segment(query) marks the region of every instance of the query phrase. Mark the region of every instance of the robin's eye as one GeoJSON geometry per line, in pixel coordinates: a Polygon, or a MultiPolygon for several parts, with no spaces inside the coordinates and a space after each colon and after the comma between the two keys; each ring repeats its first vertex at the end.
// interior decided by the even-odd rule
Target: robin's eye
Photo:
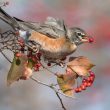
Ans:
{"type": "Polygon", "coordinates": [[[81,33],[77,33],[78,37],[79,36],[83,35],[81,33]]]}
{"type": "Polygon", "coordinates": [[[84,33],[78,32],[77,31],[77,35],[80,37],[84,37],[86,35],[84,33]]]}

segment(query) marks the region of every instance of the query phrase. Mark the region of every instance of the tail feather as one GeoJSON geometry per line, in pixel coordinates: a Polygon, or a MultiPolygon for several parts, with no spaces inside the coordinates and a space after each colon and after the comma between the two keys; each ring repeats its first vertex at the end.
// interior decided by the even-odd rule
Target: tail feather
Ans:
{"type": "Polygon", "coordinates": [[[19,25],[15,19],[9,15],[1,8],[0,9],[0,19],[1,19],[5,22],[9,24],[13,29],[18,28],[19,28],[19,25]]]}

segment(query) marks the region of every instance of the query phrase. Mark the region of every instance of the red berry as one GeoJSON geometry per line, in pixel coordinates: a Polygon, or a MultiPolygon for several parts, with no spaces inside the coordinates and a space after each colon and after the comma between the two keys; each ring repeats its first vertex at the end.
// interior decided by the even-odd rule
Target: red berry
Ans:
{"type": "Polygon", "coordinates": [[[36,56],[41,57],[42,54],[40,52],[36,54],[38,55],[36,56]]]}
{"type": "Polygon", "coordinates": [[[86,86],[82,84],[80,87],[83,89],[81,90],[86,90],[86,86]]]}
{"type": "Polygon", "coordinates": [[[87,87],[89,87],[93,84],[90,82],[89,82],[87,83],[87,87]]]}
{"type": "Polygon", "coordinates": [[[87,81],[87,79],[83,79],[82,82],[83,83],[87,81]]]}
{"type": "Polygon", "coordinates": [[[20,35],[18,30],[17,32],[16,30],[15,35],[18,36],[20,35]]]}
{"type": "Polygon", "coordinates": [[[87,83],[89,83],[87,81],[82,84],[86,87],[87,87],[87,83]]]}
{"type": "Polygon", "coordinates": [[[51,63],[49,63],[46,65],[51,66],[51,63]]]}
{"type": "Polygon", "coordinates": [[[38,65],[36,63],[34,67],[38,68],[38,65]]]}
{"type": "Polygon", "coordinates": [[[88,76],[87,81],[90,82],[91,80],[90,76],[89,78],[88,76]]]}
{"type": "Polygon", "coordinates": [[[78,87],[77,89],[76,87],[75,92],[78,93],[79,91],[78,87]]]}
{"type": "Polygon", "coordinates": [[[37,66],[40,67],[41,65],[41,63],[38,63],[37,66]]]}
{"type": "Polygon", "coordinates": [[[16,53],[16,57],[20,57],[21,55],[21,53],[16,53]]]}
{"type": "Polygon", "coordinates": [[[90,74],[90,76],[94,76],[95,78],[95,74],[91,71],[89,72],[90,74]]]}
{"type": "Polygon", "coordinates": [[[34,71],[39,71],[39,68],[38,67],[34,67],[34,71]]]}
{"type": "Polygon", "coordinates": [[[89,37],[89,43],[93,43],[94,41],[95,40],[91,37],[90,39],[89,37]]]}
{"type": "Polygon", "coordinates": [[[36,59],[35,56],[34,58],[33,56],[32,59],[35,63],[36,59]]]}
{"type": "Polygon", "coordinates": [[[90,77],[90,81],[94,81],[94,76],[90,76],[89,79],[90,77]]]}
{"type": "Polygon", "coordinates": [[[36,71],[39,71],[39,67],[42,65],[39,63],[37,65],[36,63],[34,67],[36,71]]]}
{"type": "Polygon", "coordinates": [[[78,89],[80,93],[82,90],[82,88],[80,87],[78,89]]]}

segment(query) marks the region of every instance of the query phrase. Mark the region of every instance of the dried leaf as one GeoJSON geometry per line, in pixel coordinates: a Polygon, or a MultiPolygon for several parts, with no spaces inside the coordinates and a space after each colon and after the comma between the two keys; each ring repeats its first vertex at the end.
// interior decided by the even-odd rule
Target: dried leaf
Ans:
{"type": "Polygon", "coordinates": [[[72,74],[57,74],[57,81],[59,85],[59,86],[63,93],[69,96],[73,96],[74,90],[73,92],[73,87],[75,84],[75,77],[77,77],[72,74]]]}
{"type": "Polygon", "coordinates": [[[18,80],[22,77],[25,77],[26,79],[30,77],[32,74],[32,68],[31,70],[32,65],[31,68],[28,64],[28,59],[26,55],[22,54],[21,57],[17,58],[19,57],[14,56],[14,58],[11,66],[9,72],[7,76],[7,84],[8,86],[12,84],[14,82],[18,80]]]}
{"type": "MultiPolygon", "coordinates": [[[[95,66],[94,64],[91,63],[91,61],[89,59],[83,56],[77,57],[76,58],[74,57],[73,60],[70,61],[70,62],[68,62],[68,64],[67,64],[67,68],[71,68],[73,70],[73,74],[74,72],[80,76],[87,76],[90,69],[94,66],[95,66]]],[[[72,59],[72,58],[71,59],[72,59]]]]}
{"type": "Polygon", "coordinates": [[[20,58],[16,59],[16,65],[18,65],[18,67],[21,63],[20,59],[18,59],[20,58]]]}

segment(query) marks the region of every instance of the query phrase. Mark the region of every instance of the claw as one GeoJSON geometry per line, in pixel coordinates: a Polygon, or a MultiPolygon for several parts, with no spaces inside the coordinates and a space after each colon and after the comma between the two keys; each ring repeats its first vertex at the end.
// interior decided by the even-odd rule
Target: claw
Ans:
{"type": "Polygon", "coordinates": [[[65,67],[65,63],[63,62],[62,61],[59,65],[63,68],[65,67]]]}

